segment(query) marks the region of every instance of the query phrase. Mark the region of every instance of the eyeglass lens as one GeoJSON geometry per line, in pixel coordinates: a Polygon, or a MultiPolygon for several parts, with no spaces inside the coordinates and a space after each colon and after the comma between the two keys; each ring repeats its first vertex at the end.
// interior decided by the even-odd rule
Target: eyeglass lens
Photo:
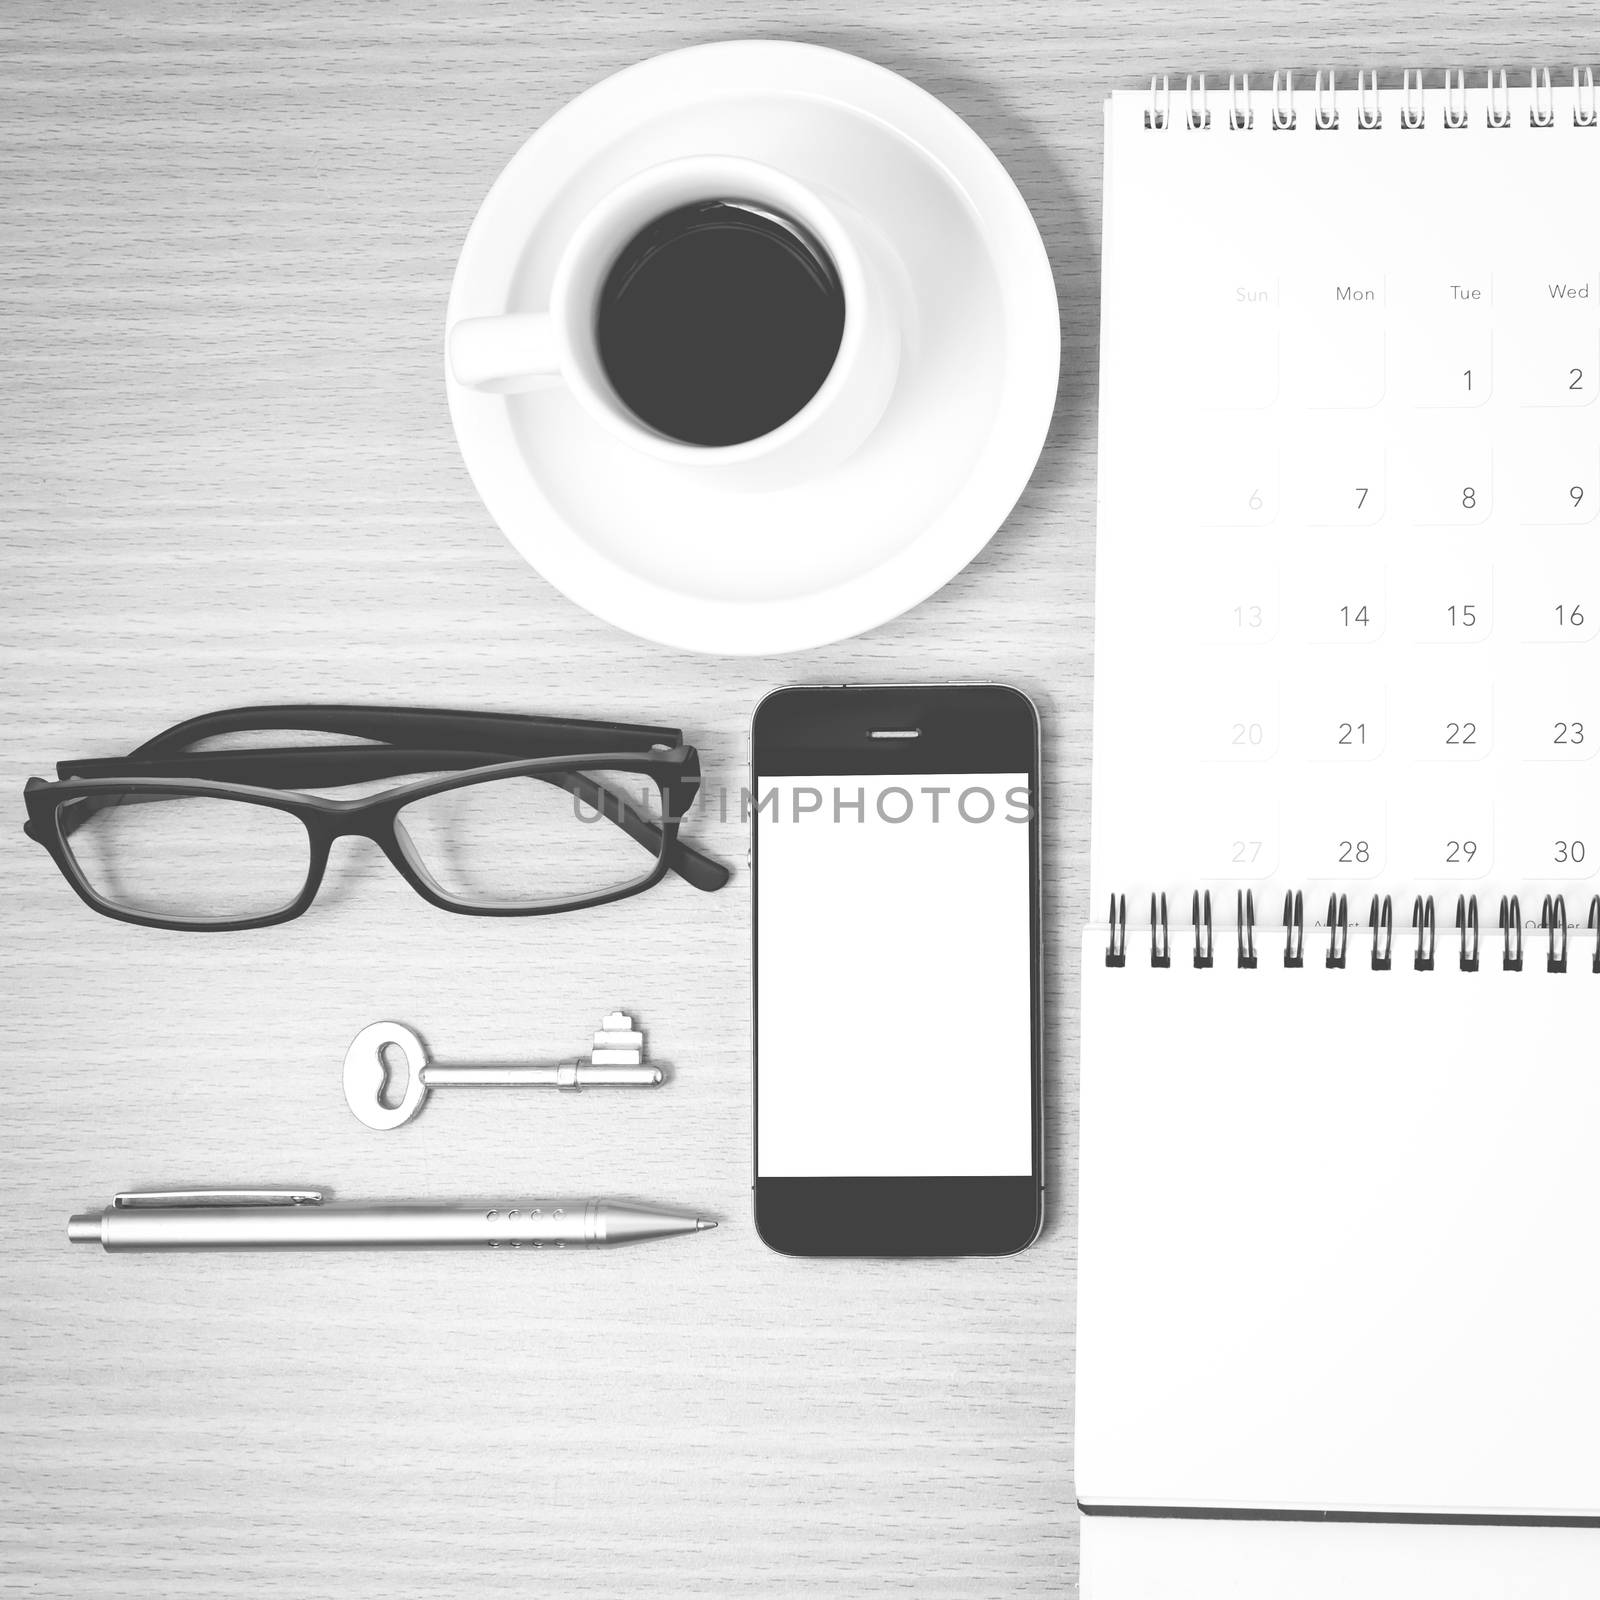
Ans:
{"type": "Polygon", "coordinates": [[[291,812],[227,798],[133,792],[67,800],[58,812],[61,831],[74,864],[92,894],[114,908],[140,915],[180,921],[241,920],[273,914],[290,906],[304,889],[310,867],[310,840],[306,828],[291,812]]]}
{"type": "Polygon", "coordinates": [[[457,786],[404,805],[396,817],[396,834],[412,865],[446,898],[464,905],[488,908],[532,907],[616,891],[638,884],[650,873],[661,850],[659,839],[636,840],[623,824],[645,820],[660,826],[662,806],[657,782],[641,773],[591,768],[582,772],[504,777],[457,786]]]}

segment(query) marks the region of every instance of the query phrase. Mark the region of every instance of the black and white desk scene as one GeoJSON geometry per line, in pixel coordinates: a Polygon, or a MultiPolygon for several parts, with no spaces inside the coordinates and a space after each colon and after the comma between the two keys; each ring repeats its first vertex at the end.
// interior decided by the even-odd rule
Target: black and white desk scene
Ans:
{"type": "Polygon", "coordinates": [[[1600,32],[1573,6],[910,3],[902,7],[286,3],[11,6],[0,34],[0,439],[3,1039],[11,1062],[0,1173],[0,1587],[38,1596],[1055,1595],[1114,1600],[1563,1600],[1600,1594],[1600,1281],[1587,1267],[1600,1206],[1600,278],[1600,32]]]}

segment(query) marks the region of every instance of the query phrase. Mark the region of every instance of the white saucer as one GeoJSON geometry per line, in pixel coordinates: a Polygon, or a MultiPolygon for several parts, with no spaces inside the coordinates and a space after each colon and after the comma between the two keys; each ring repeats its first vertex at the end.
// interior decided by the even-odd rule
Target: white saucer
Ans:
{"type": "Polygon", "coordinates": [[[901,77],[858,58],[811,45],[761,41],[706,45],[656,57],[604,80],[557,113],[521,149],[495,183],[467,235],[452,287],[446,320],[544,308],[559,249],[590,205],[635,171],[681,156],[722,152],[765,162],[849,203],[880,229],[904,269],[905,333],[900,378],[882,423],[856,455],[829,474],[795,488],[759,493],[710,486],[694,474],[650,460],[601,429],[561,387],[508,397],[467,390],[445,374],[452,420],[469,473],[489,510],[517,550],[571,600],[643,638],[691,650],[728,654],[772,654],[819,646],[879,625],[928,597],[972,559],[1008,515],[1033,470],[1051,420],[1059,373],[1059,324],[1054,280],[1032,215],[999,161],[971,129],[939,101],[901,77]]]}

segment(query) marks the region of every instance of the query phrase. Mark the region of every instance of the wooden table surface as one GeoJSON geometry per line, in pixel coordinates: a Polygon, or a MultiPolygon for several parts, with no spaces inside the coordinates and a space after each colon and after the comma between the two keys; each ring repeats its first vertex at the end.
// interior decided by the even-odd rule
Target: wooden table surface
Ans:
{"type": "MultiPolygon", "coordinates": [[[[10,3],[0,39],[0,371],[3,708],[0,954],[7,1086],[0,1192],[0,1585],[48,1595],[677,1595],[785,1590],[963,1595],[1072,1592],[1077,1574],[1071,1477],[1075,986],[1069,957],[1085,912],[1101,97],[1159,70],[1568,64],[1600,54],[1588,6],[1079,3],[937,0],[860,9],[860,23],[821,3],[505,4],[40,6],[10,3]],[[789,36],[863,53],[943,96],[1000,154],[1038,217],[1061,288],[1064,375],[1052,439],[1015,514],[973,566],[913,613],[856,641],[786,659],[717,661],[646,646],[575,609],[514,555],[474,496],[451,435],[439,372],[443,308],[456,251],[486,187],[524,138],[574,94],[630,61],[695,41],[789,36]],[[1047,733],[1049,1225],[1035,1249],[1005,1262],[796,1262],[766,1252],[749,1223],[748,882],[706,897],[679,883],[588,915],[517,922],[449,917],[424,906],[371,849],[344,848],[314,912],[280,930],[205,938],[132,928],[90,914],[21,831],[20,786],[63,757],[121,753],[179,717],[231,705],[294,700],[441,704],[679,722],[703,751],[710,786],[739,785],[739,741],[758,696],[785,681],[1003,678],[1040,701],[1047,733]],[[716,1234],[618,1253],[126,1258],[66,1247],[64,1219],[128,1186],[320,1183],[347,1197],[607,1193],[704,1207],[725,1219],[716,1234]],[[360,1129],[341,1100],[338,1061],[359,1026],[390,1015],[419,1026],[443,1058],[559,1057],[613,1005],[636,1008],[677,1077],[658,1097],[441,1098],[394,1136],[360,1129]]],[[[727,861],[742,858],[742,830],[702,814],[689,831],[727,861]]]]}

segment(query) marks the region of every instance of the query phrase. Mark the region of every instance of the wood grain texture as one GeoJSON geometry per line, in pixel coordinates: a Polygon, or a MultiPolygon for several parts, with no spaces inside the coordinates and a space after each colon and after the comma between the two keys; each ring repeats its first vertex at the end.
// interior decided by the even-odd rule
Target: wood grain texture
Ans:
{"type": "MultiPolygon", "coordinates": [[[[1077,1577],[1071,1478],[1075,986],[1069,960],[1086,878],[1101,97],[1156,70],[1563,63],[1600,54],[1588,6],[1462,4],[898,2],[848,17],[823,4],[400,3],[381,5],[7,6],[0,46],[0,369],[3,718],[0,942],[8,1084],[0,1194],[0,1581],[44,1595],[684,1595],[756,1592],[1071,1593],[1077,1577]],[[346,850],[312,916],[256,936],[180,938],[91,916],[18,830],[22,781],[63,756],[117,753],[181,716],[232,704],[295,699],[441,703],[681,722],[703,749],[710,785],[737,784],[740,738],[756,698],[780,682],[927,677],[1012,680],[1040,700],[1048,734],[1050,1223],[1037,1248],[1004,1263],[791,1262],[765,1252],[749,1226],[748,885],[708,898],[678,883],[588,916],[504,924],[432,913],[370,851],[346,850]],[[1001,155],[1039,218],[1062,293],[1064,376],[1052,440],[1014,516],[979,559],[934,599],[865,638],[797,658],[727,663],[647,647],[576,610],[517,559],[476,501],[452,441],[439,374],[443,308],[456,251],[486,186],[526,136],[571,96],[626,63],[683,43],[781,36],[857,50],[942,95],[1001,155]],[[715,1235],[616,1254],[116,1259],[65,1246],[64,1217],[124,1186],[211,1181],[327,1183],[346,1196],[601,1192],[698,1205],[727,1219],[715,1235]],[[612,1005],[636,1008],[677,1080],[656,1098],[440,1096],[419,1123],[390,1137],[360,1130],[340,1099],[337,1063],[357,1027],[387,1015],[418,1025],[444,1058],[562,1054],[612,1005]]],[[[726,860],[742,857],[742,831],[709,811],[692,831],[726,860]]]]}

